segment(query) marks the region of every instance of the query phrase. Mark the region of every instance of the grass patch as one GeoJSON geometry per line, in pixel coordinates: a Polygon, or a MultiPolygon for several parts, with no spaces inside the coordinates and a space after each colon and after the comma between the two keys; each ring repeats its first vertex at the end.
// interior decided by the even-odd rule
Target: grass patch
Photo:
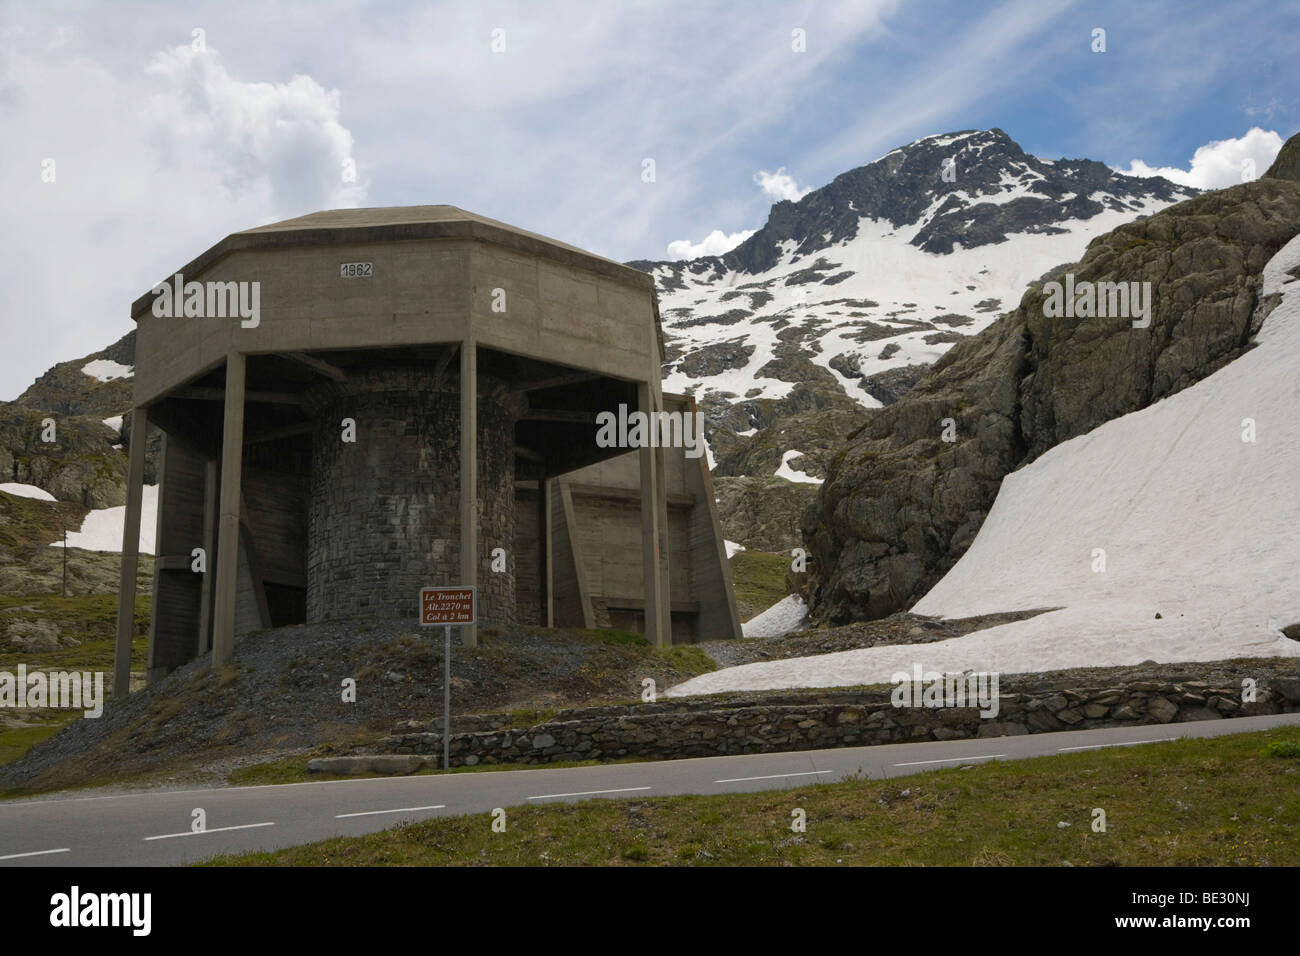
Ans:
{"type": "Polygon", "coordinates": [[[645,637],[637,633],[611,628],[604,629],[572,629],[571,631],[574,635],[604,644],[615,645],[644,645],[649,644],[645,637]]]}
{"type": "Polygon", "coordinates": [[[507,808],[507,832],[493,834],[488,813],[429,820],[355,838],[340,838],[274,852],[217,858],[207,865],[959,865],[1299,865],[1300,856],[1300,767],[1263,755],[1269,744],[1300,744],[1300,729],[1287,727],[1262,732],[1076,753],[939,770],[893,780],[856,780],[776,792],[643,799],[593,800],[574,804],[507,808]],[[806,810],[807,832],[791,832],[792,809],[806,810]],[[1092,831],[1093,808],[1106,810],[1107,832],[1092,831]]]}
{"type": "MultiPolygon", "coordinates": [[[[34,622],[44,620],[56,625],[61,639],[79,644],[54,650],[27,653],[11,649],[0,653],[0,670],[16,671],[18,663],[26,663],[28,670],[83,670],[112,672],[115,649],[117,597],[114,593],[63,597],[59,595],[0,596],[0,615],[4,620],[34,622]]],[[[151,603],[150,596],[138,594],[135,605],[134,634],[132,646],[132,668],[139,671],[146,666],[147,640],[151,603]]]]}
{"type": "Polygon", "coordinates": [[[48,739],[72,721],[83,718],[82,711],[54,711],[42,718],[32,718],[38,721],[29,726],[0,728],[0,765],[22,758],[31,747],[48,739]]]}
{"type": "Polygon", "coordinates": [[[664,649],[656,649],[656,653],[661,656],[676,669],[687,673],[693,676],[713,671],[718,668],[717,663],[696,645],[683,644],[664,649]]]}
{"type": "Polygon", "coordinates": [[[753,551],[740,551],[730,559],[734,591],[738,601],[744,602],[761,612],[786,597],[789,593],[786,577],[791,569],[791,561],[787,555],[753,551]]]}
{"type": "MultiPolygon", "coordinates": [[[[507,715],[511,727],[520,728],[527,728],[551,720],[560,712],[556,708],[537,708],[535,709],[521,709],[509,711],[507,715]]],[[[453,724],[453,735],[455,729],[453,724]]]]}

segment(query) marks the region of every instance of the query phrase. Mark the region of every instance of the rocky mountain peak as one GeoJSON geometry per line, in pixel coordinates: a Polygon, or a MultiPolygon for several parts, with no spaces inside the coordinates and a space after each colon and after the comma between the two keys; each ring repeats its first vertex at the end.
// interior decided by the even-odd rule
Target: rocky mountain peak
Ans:
{"type": "Polygon", "coordinates": [[[795,262],[857,237],[863,219],[889,223],[902,240],[927,252],[942,254],[1002,242],[1012,233],[1062,233],[1056,223],[1088,219],[1108,209],[1141,213],[1144,201],[1175,202],[1199,192],[1158,177],[1144,178],[1121,175],[1100,162],[1084,159],[1045,160],[1028,154],[1002,129],[966,130],[927,136],[843,174],[797,201],[782,200],[774,204],[763,227],[729,253],[677,263],[638,261],[630,264],[651,271],[664,264],[697,277],[731,271],[756,274],[772,269],[787,255],[795,262]]]}

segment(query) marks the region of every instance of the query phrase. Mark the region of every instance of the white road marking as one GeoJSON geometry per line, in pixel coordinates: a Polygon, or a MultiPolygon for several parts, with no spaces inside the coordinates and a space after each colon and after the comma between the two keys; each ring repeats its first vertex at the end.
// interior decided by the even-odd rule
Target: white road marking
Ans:
{"type": "Polygon", "coordinates": [[[739,778],[731,778],[719,780],[715,780],[714,783],[721,783],[740,782],[771,779],[776,779],[788,777],[796,777],[808,775],[819,775],[835,772],[830,770],[820,770],[818,771],[789,773],[739,778]]]}
{"type": "Polygon", "coordinates": [[[964,763],[969,761],[999,758],[1006,757],[1006,754],[996,754],[970,757],[950,758],[939,760],[918,761],[901,763],[897,763],[892,766],[899,767],[923,765],[950,762],[964,763]]]}
{"type": "Polygon", "coordinates": [[[533,796],[526,798],[529,800],[579,796],[638,791],[642,791],[652,789],[648,786],[636,787],[568,793],[562,793],[533,796]]]}
{"type": "Polygon", "coordinates": [[[430,806],[390,809],[348,813],[336,815],[336,819],[394,813],[425,811],[427,810],[442,809],[447,805],[434,805],[430,806]]]}
{"type": "Polygon", "coordinates": [[[1097,749],[1101,749],[1109,747],[1132,746],[1152,743],[1157,742],[1167,742],[1176,740],[1179,738],[1159,738],[1157,739],[1103,744],[1084,746],[1061,748],[1058,749],[1058,753],[1074,751],[1079,751],[1097,749]]]}
{"type": "Polygon", "coordinates": [[[46,855],[66,852],[70,852],[70,848],[55,849],[40,851],[34,851],[0,856],[0,860],[7,860],[46,855]]]}
{"type": "Polygon", "coordinates": [[[143,838],[145,842],[178,837],[186,837],[195,835],[263,827],[275,825],[273,821],[260,823],[213,828],[196,831],[188,831],[177,833],[152,836],[143,838]]]}

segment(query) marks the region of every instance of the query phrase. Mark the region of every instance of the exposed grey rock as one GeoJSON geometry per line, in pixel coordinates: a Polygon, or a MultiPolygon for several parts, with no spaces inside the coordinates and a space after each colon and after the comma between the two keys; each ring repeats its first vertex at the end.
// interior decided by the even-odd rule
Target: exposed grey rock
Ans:
{"type": "Polygon", "coordinates": [[[1278,179],[1263,179],[1196,197],[1095,239],[1074,271],[1079,281],[1151,281],[1153,303],[1150,328],[1134,329],[1129,319],[1055,319],[1044,317],[1042,285],[1029,288],[1018,307],[983,332],[953,346],[901,400],[872,414],[861,434],[830,460],[816,511],[806,517],[802,530],[813,557],[812,600],[813,618],[838,623],[884,616],[916,601],[958,560],[974,539],[1004,477],[1056,445],[1194,384],[1245,351],[1255,330],[1256,287],[1263,265],[1300,230],[1300,184],[1278,179]],[[945,418],[954,421],[956,442],[941,441],[945,418]]]}

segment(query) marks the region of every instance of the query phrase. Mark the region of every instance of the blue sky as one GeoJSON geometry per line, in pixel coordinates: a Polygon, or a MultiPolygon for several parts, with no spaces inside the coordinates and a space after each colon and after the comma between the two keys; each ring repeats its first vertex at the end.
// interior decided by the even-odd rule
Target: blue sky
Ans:
{"type": "Polygon", "coordinates": [[[1300,128],[1300,4],[1271,2],[838,2],[614,2],[256,3],[0,4],[0,196],[8,226],[0,237],[0,313],[9,341],[22,343],[0,355],[0,397],[12,398],[49,365],[104,346],[131,328],[126,307],[156,281],[232,231],[320,209],[348,205],[454,204],[620,259],[666,257],[670,243],[698,243],[714,230],[731,236],[761,226],[779,189],[763,190],[755,175],[784,169],[786,191],[815,187],[920,135],[999,125],[1031,153],[1189,171],[1195,151],[1217,141],[1235,141],[1206,151],[1188,181],[1219,185],[1241,155],[1262,155],[1300,128]],[[1091,51],[1095,27],[1106,30],[1106,52],[1091,51]],[[641,180],[644,159],[655,160],[655,182],[641,180]],[[54,182],[41,180],[46,159],[56,162],[54,182]],[[804,30],[805,50],[792,49],[794,30],[804,30]],[[340,174],[348,159],[355,163],[355,181],[340,174]]]}

